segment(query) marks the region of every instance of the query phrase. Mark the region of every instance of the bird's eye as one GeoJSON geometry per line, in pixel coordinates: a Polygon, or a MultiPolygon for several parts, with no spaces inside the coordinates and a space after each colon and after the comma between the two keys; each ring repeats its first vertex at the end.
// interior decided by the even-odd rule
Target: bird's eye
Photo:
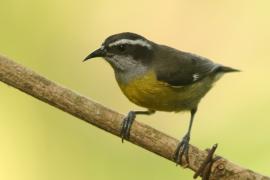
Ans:
{"type": "Polygon", "coordinates": [[[122,45],[117,46],[118,50],[121,52],[125,51],[126,49],[126,45],[122,44],[122,45]]]}

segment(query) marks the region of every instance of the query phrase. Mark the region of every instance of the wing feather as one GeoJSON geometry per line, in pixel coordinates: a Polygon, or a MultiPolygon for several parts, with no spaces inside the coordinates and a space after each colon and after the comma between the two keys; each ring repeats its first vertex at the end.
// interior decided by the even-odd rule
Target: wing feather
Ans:
{"type": "Polygon", "coordinates": [[[199,81],[209,75],[217,69],[219,65],[214,63],[210,60],[206,58],[193,54],[185,52],[180,51],[166,46],[160,46],[160,50],[156,57],[157,61],[155,62],[154,69],[156,73],[158,80],[165,82],[173,86],[184,86],[192,84],[199,81]]]}

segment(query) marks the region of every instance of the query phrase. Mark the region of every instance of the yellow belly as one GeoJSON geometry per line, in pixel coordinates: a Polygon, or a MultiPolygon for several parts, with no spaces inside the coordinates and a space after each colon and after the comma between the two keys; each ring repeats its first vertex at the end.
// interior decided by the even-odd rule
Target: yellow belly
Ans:
{"type": "Polygon", "coordinates": [[[200,100],[211,87],[204,90],[199,88],[203,85],[199,82],[193,85],[182,87],[173,87],[166,83],[157,80],[154,72],[151,71],[143,76],[138,78],[133,79],[133,80],[126,84],[121,83],[120,80],[117,80],[120,87],[122,91],[127,97],[130,101],[140,106],[150,109],[161,111],[176,111],[176,112],[185,110],[189,110],[196,107],[200,100]]]}

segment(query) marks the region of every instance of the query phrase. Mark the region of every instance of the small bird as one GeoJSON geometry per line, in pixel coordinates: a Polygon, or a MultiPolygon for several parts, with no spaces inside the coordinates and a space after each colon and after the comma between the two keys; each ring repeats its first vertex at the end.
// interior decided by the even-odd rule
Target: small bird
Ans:
{"type": "Polygon", "coordinates": [[[181,164],[183,155],[188,159],[188,152],[192,126],[195,115],[200,101],[222,75],[226,73],[240,71],[233,68],[217,64],[206,58],[190,53],[182,51],[163,45],[153,42],[138,34],[127,32],[109,36],[102,44],[101,47],[93,52],[84,59],[84,61],[97,57],[102,57],[111,65],[114,71],[116,79],[121,90],[130,101],[142,107],[147,108],[147,111],[130,111],[123,121],[121,132],[122,141],[129,138],[130,129],[137,115],[150,115],[158,111],[176,112],[189,111],[191,115],[188,130],[179,143],[175,151],[173,159],[177,164],[181,164]]]}

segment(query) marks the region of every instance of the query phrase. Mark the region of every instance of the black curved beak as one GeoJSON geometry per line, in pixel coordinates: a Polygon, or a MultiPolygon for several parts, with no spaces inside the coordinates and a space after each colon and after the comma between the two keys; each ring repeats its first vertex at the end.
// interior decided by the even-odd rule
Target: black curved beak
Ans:
{"type": "Polygon", "coordinates": [[[105,55],[106,54],[104,49],[99,48],[99,49],[96,50],[87,56],[83,61],[83,62],[90,59],[97,57],[104,57],[105,55]]]}

